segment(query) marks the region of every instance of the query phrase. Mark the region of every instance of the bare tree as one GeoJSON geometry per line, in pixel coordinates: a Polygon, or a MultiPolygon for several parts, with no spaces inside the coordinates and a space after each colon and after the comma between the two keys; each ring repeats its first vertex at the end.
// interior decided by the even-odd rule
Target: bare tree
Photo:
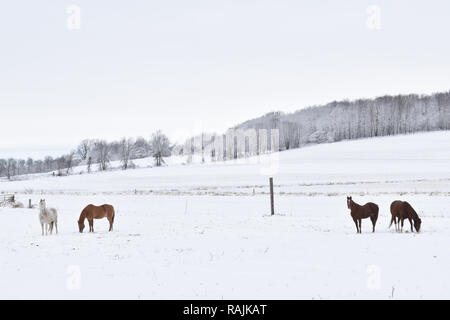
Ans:
{"type": "Polygon", "coordinates": [[[121,159],[121,141],[113,141],[109,143],[109,155],[110,161],[122,160],[121,159]]]}
{"type": "Polygon", "coordinates": [[[54,161],[52,157],[51,156],[47,156],[46,158],[45,156],[44,163],[45,167],[47,171],[48,172],[53,170],[53,163],[54,161]]]}
{"type": "Polygon", "coordinates": [[[207,136],[206,134],[202,132],[201,135],[201,149],[202,163],[206,162],[205,161],[205,151],[207,144],[207,136]]]}
{"type": "Polygon", "coordinates": [[[32,158],[28,158],[26,162],[27,172],[29,174],[33,172],[33,168],[34,162],[32,158]]]}
{"type": "Polygon", "coordinates": [[[67,169],[66,174],[68,175],[72,169],[74,163],[74,159],[75,151],[71,151],[65,158],[66,162],[66,167],[67,169]]]}
{"type": "Polygon", "coordinates": [[[7,165],[7,161],[3,159],[0,159],[0,176],[3,176],[6,172],[7,165]]]}
{"type": "Polygon", "coordinates": [[[79,145],[76,152],[78,156],[82,161],[86,160],[90,151],[91,151],[92,143],[91,141],[86,139],[87,140],[83,140],[79,145]]]}
{"type": "Polygon", "coordinates": [[[130,159],[132,159],[134,155],[135,142],[134,139],[130,138],[129,139],[123,138],[120,142],[120,156],[123,170],[127,170],[128,168],[130,159]]]}
{"type": "Polygon", "coordinates": [[[37,160],[35,161],[34,162],[34,166],[33,164],[34,170],[32,171],[40,173],[44,171],[44,162],[41,160],[37,160]]]}
{"type": "Polygon", "coordinates": [[[103,171],[107,170],[110,160],[110,145],[104,140],[99,140],[94,142],[94,153],[97,159],[97,161],[99,165],[99,170],[103,171]]]}
{"type": "Polygon", "coordinates": [[[62,176],[63,174],[63,169],[65,169],[66,162],[66,158],[65,156],[61,156],[55,159],[57,170],[57,174],[58,176],[62,176]]]}
{"type": "Polygon", "coordinates": [[[7,160],[7,166],[6,171],[8,180],[10,180],[12,176],[14,176],[17,165],[17,161],[15,159],[11,158],[7,160]]]}
{"type": "Polygon", "coordinates": [[[151,147],[148,141],[146,140],[142,137],[138,137],[135,142],[134,149],[134,157],[139,158],[145,158],[151,155],[151,147]]]}
{"type": "Polygon", "coordinates": [[[26,163],[26,161],[22,159],[21,159],[17,161],[17,175],[21,175],[21,174],[25,173],[26,163]]]}
{"type": "Polygon", "coordinates": [[[156,166],[161,166],[164,161],[163,162],[163,157],[167,157],[171,155],[171,147],[170,142],[167,136],[162,133],[161,131],[157,131],[152,135],[151,142],[152,156],[153,156],[155,160],[156,166]]]}
{"type": "Polygon", "coordinates": [[[90,173],[91,171],[92,162],[92,158],[93,157],[89,156],[87,162],[87,172],[90,173]]]}

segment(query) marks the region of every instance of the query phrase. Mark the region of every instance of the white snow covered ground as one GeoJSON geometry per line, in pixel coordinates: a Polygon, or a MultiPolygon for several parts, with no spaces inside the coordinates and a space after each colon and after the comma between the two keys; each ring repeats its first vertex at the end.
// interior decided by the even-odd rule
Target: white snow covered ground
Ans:
{"type": "MultiPolygon", "coordinates": [[[[178,160],[165,167],[54,177],[44,176],[22,181],[0,182],[0,192],[16,193],[16,199],[26,204],[30,198],[35,205],[42,197],[59,210],[59,235],[42,236],[36,209],[0,208],[0,217],[3,227],[0,233],[0,298],[116,299],[353,299],[450,298],[450,250],[450,132],[434,132],[402,136],[377,138],[315,146],[264,157],[217,163],[182,165],[178,160]],[[388,228],[390,218],[389,207],[391,202],[400,199],[407,200],[415,207],[423,221],[421,234],[406,232],[399,234],[388,228]],[[107,221],[95,221],[95,234],[79,234],[76,222],[82,209],[89,203],[97,204],[110,203],[116,207],[117,214],[114,233],[107,233],[107,221]],[[376,234],[372,234],[370,221],[363,220],[363,234],[357,234],[346,204],[346,195],[353,195],[355,201],[362,204],[371,201],[381,206],[376,234]],[[274,176],[277,216],[269,217],[268,175],[274,176]]],[[[406,221],[405,232],[410,229],[406,221]]]]}

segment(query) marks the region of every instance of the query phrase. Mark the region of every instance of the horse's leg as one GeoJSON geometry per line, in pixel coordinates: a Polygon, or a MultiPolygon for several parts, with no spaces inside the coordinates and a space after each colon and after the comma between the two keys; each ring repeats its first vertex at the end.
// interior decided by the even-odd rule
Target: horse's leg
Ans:
{"type": "Polygon", "coordinates": [[[361,222],[362,224],[362,219],[359,219],[359,233],[362,233],[361,222]]]}
{"type": "Polygon", "coordinates": [[[357,232],[358,234],[359,232],[358,223],[357,219],[354,219],[354,222],[356,226],[357,232]]]}
{"type": "Polygon", "coordinates": [[[56,234],[58,234],[58,232],[57,221],[55,221],[56,234]]]}
{"type": "Polygon", "coordinates": [[[44,233],[44,225],[45,224],[41,223],[42,235],[43,237],[44,233]]]}
{"type": "Polygon", "coordinates": [[[108,218],[110,225],[109,233],[110,232],[113,230],[113,223],[112,218],[108,218]]]}
{"type": "Polygon", "coordinates": [[[410,222],[411,232],[413,232],[413,226],[412,219],[410,218],[408,218],[409,222],[410,222]]]}
{"type": "Polygon", "coordinates": [[[49,225],[49,229],[50,235],[52,235],[53,229],[53,223],[52,221],[49,225]]]}
{"type": "Polygon", "coordinates": [[[403,232],[404,220],[404,218],[402,218],[401,221],[401,234],[403,232]]]}
{"type": "Polygon", "coordinates": [[[89,220],[90,232],[94,232],[93,223],[93,219],[91,220],[89,220]]]}

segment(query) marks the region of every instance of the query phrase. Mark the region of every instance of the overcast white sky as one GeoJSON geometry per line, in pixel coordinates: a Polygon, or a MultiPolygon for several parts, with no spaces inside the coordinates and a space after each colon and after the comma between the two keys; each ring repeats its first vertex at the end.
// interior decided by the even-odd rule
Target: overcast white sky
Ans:
{"type": "Polygon", "coordinates": [[[274,110],[291,111],[311,105],[347,98],[351,99],[401,93],[430,93],[450,89],[450,45],[448,41],[450,1],[388,0],[316,0],[312,1],[290,0],[167,0],[161,1],[63,0],[17,0],[0,2],[0,157],[40,157],[48,153],[55,155],[68,151],[84,138],[116,139],[125,136],[149,136],[155,129],[161,129],[175,139],[201,129],[221,131],[235,124],[274,110]],[[81,7],[81,30],[68,30],[66,7],[72,4],[81,7]],[[367,28],[368,5],[378,5],[381,10],[381,29],[377,31],[367,28]]]}

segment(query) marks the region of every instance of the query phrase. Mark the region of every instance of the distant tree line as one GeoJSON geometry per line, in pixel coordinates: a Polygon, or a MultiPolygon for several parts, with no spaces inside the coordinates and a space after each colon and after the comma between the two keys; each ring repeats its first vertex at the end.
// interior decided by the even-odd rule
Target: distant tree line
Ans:
{"type": "Polygon", "coordinates": [[[184,144],[175,146],[171,144],[168,138],[160,131],[155,132],[149,140],[142,138],[124,138],[119,141],[108,142],[104,140],[83,140],[76,149],[69,153],[56,158],[46,157],[42,160],[26,159],[0,159],[0,177],[10,178],[17,175],[50,172],[60,175],[69,174],[74,166],[86,165],[89,173],[96,164],[100,171],[108,170],[111,161],[121,161],[123,170],[134,167],[133,160],[153,156],[157,167],[165,163],[163,158],[172,154],[188,156],[187,163],[191,162],[193,154],[201,154],[201,162],[208,158],[213,161],[233,159],[261,153],[261,150],[280,151],[298,148],[310,144],[316,144],[363,138],[394,135],[437,130],[450,130],[450,91],[428,95],[408,95],[386,96],[373,99],[361,99],[353,101],[337,101],[321,106],[314,106],[291,113],[273,112],[252,120],[247,121],[229,130],[224,134],[202,133],[186,140],[184,144]],[[249,132],[249,129],[254,129],[255,135],[251,140],[248,136],[241,139],[234,134],[240,131],[249,132]],[[251,146],[251,141],[256,141],[257,146],[251,146]]]}
{"type": "Polygon", "coordinates": [[[104,171],[108,169],[111,161],[120,161],[123,170],[135,167],[132,160],[150,157],[154,157],[156,166],[160,166],[164,163],[163,158],[171,155],[173,146],[167,136],[160,131],[156,131],[148,140],[142,137],[134,138],[123,138],[118,141],[107,142],[106,140],[94,139],[88,139],[84,140],[72,151],[67,154],[56,157],[47,156],[43,159],[36,160],[32,158],[22,159],[0,159],[0,177],[4,177],[11,179],[12,177],[26,174],[47,173],[52,173],[59,176],[70,174],[74,166],[85,165],[88,173],[96,169],[100,171],[104,171]]]}
{"type": "Polygon", "coordinates": [[[354,139],[440,130],[450,130],[450,92],[438,93],[430,95],[409,95],[385,96],[374,99],[363,99],[352,101],[333,102],[326,105],[310,107],[288,114],[277,112],[269,113],[262,117],[248,121],[235,127],[234,129],[279,129],[280,151],[298,148],[305,145],[340,141],[354,139]]]}
{"type": "Polygon", "coordinates": [[[201,155],[202,163],[207,159],[211,161],[229,160],[266,153],[299,148],[306,145],[334,142],[345,140],[440,130],[450,130],[450,92],[429,95],[409,95],[385,96],[374,99],[362,99],[354,101],[347,101],[333,102],[326,105],[309,107],[292,113],[273,112],[252,120],[247,121],[230,129],[223,134],[202,133],[188,139],[183,145],[179,145],[173,150],[174,154],[187,156],[187,163],[193,162],[193,154],[201,155]]]}

